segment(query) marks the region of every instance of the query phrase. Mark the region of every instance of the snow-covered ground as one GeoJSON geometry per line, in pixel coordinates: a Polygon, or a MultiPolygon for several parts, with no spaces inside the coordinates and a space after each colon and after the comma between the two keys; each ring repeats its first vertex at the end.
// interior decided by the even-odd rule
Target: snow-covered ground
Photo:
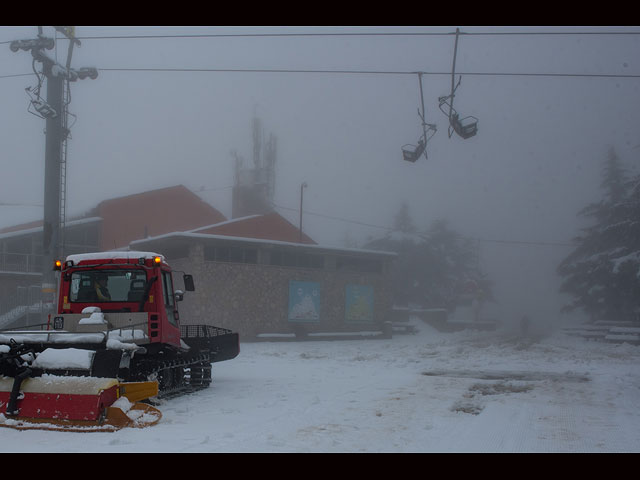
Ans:
{"type": "Polygon", "coordinates": [[[475,332],[441,333],[418,321],[419,332],[415,335],[396,335],[391,339],[243,343],[238,358],[214,365],[214,384],[207,390],[162,402],[163,419],[154,427],[98,433],[0,430],[0,450],[8,452],[640,452],[640,346],[590,341],[558,333],[544,338],[524,337],[514,332],[475,332]]]}

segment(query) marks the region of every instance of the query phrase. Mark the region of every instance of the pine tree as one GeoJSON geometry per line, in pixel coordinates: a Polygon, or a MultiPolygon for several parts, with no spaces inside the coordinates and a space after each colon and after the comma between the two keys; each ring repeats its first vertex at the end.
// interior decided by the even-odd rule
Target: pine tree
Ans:
{"type": "Polygon", "coordinates": [[[364,248],[376,249],[396,252],[398,256],[392,265],[391,271],[394,293],[394,300],[397,305],[415,304],[425,307],[441,307],[452,306],[459,287],[465,280],[472,279],[484,285],[485,291],[489,292],[489,284],[477,268],[477,250],[471,242],[462,238],[450,228],[445,220],[436,220],[425,233],[420,233],[415,226],[407,204],[403,203],[394,219],[395,230],[389,232],[383,237],[370,241],[364,248]]]}
{"type": "Polygon", "coordinates": [[[427,248],[429,257],[428,282],[429,301],[435,306],[453,306],[459,299],[460,294],[466,284],[471,283],[475,284],[482,293],[484,299],[492,299],[491,286],[486,276],[481,271],[478,264],[478,248],[476,242],[470,239],[466,239],[450,228],[446,220],[440,219],[432,223],[427,232],[427,248]]]}
{"type": "Polygon", "coordinates": [[[394,217],[394,229],[388,232],[382,237],[368,241],[364,248],[395,252],[399,255],[391,265],[390,272],[392,280],[394,302],[398,305],[406,305],[420,301],[417,291],[422,282],[421,276],[424,269],[424,259],[420,252],[425,241],[425,237],[417,233],[415,225],[411,216],[407,203],[403,202],[399,210],[394,217]]]}
{"type": "Polygon", "coordinates": [[[599,202],[588,205],[578,214],[593,219],[593,225],[583,229],[583,234],[575,239],[578,245],[574,251],[559,265],[557,271],[564,278],[560,291],[572,295],[573,299],[563,310],[568,311],[581,309],[590,315],[593,320],[631,320],[637,315],[637,309],[640,304],[640,224],[640,177],[629,181],[616,152],[611,147],[604,163],[601,186],[604,191],[603,199],[599,202]]]}

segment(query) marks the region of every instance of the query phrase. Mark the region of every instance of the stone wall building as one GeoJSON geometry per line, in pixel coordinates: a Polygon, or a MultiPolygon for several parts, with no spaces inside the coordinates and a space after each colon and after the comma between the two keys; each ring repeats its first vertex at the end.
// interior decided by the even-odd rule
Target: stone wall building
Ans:
{"type": "MultiPolygon", "coordinates": [[[[174,269],[192,274],[196,285],[196,292],[187,292],[179,307],[181,322],[211,324],[238,331],[242,339],[249,340],[265,334],[382,331],[386,322],[391,320],[392,299],[388,271],[395,254],[382,252],[334,248],[312,245],[205,234],[177,233],[133,242],[131,249],[159,252],[163,252],[174,269]]],[[[180,275],[176,275],[176,288],[182,289],[180,275]]]]}

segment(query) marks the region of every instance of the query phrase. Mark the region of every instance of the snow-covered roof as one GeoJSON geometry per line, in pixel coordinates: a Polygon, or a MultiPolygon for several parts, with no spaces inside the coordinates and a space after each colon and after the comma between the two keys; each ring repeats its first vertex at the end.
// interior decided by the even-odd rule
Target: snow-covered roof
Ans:
{"type": "Polygon", "coordinates": [[[255,214],[257,215],[252,215],[241,217],[235,218],[209,225],[196,228],[188,231],[188,233],[196,233],[200,231],[229,224],[231,224],[253,218],[259,217],[263,217],[265,215],[255,214]]]}
{"type": "Polygon", "coordinates": [[[206,234],[187,232],[173,232],[139,240],[132,241],[130,245],[142,244],[157,241],[162,239],[177,238],[212,239],[232,241],[268,245],[276,245],[307,249],[313,249],[327,251],[327,250],[338,253],[361,254],[371,254],[394,257],[397,256],[397,252],[392,252],[376,250],[349,248],[312,244],[305,244],[275,240],[245,237],[240,237],[224,235],[206,234]]]}

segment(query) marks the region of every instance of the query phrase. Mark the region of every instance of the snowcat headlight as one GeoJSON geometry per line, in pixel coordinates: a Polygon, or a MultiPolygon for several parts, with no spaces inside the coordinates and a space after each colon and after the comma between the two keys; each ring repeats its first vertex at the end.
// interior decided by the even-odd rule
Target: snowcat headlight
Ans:
{"type": "Polygon", "coordinates": [[[158,265],[162,263],[162,258],[159,256],[155,256],[153,259],[153,263],[156,265],[158,265]]]}
{"type": "Polygon", "coordinates": [[[62,261],[60,260],[55,260],[54,265],[54,270],[61,270],[62,268],[62,261]]]}

